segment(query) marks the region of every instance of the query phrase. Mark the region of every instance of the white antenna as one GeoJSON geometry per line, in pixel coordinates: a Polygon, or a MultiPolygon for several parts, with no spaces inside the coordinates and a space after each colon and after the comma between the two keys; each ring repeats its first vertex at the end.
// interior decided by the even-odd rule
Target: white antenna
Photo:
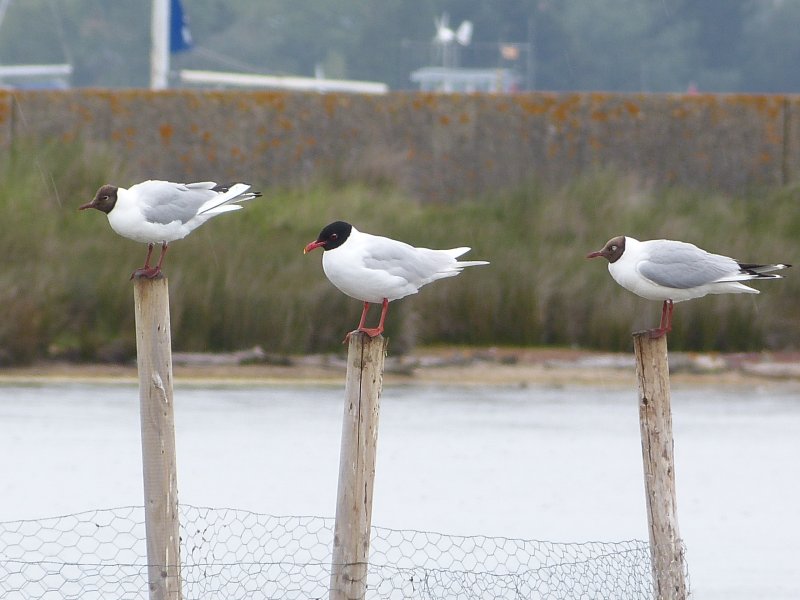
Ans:
{"type": "Polygon", "coordinates": [[[151,52],[150,87],[155,90],[167,88],[170,63],[170,50],[169,46],[170,32],[170,0],[153,0],[152,4],[151,25],[151,52]]]}

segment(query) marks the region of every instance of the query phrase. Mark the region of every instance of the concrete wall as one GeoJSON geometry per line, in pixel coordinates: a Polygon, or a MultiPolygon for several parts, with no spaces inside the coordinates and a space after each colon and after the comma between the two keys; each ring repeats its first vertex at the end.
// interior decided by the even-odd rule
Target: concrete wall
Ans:
{"type": "Polygon", "coordinates": [[[64,92],[34,91],[0,92],[0,146],[20,137],[44,142],[54,139],[96,146],[129,164],[130,183],[144,178],[246,180],[266,189],[269,185],[290,186],[328,175],[393,181],[424,199],[449,201],[465,195],[512,188],[533,178],[559,184],[591,169],[612,168],[657,184],[678,184],[733,191],[748,187],[781,185],[800,175],[800,99],[782,96],[710,95],[576,94],[533,93],[510,96],[473,96],[394,93],[384,96],[258,92],[106,90],[74,90],[64,92]]]}

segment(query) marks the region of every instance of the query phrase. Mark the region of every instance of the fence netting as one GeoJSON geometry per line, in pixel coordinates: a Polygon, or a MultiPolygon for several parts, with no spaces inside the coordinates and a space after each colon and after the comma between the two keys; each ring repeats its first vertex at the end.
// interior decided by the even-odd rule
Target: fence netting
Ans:
{"type": "MultiPolygon", "coordinates": [[[[649,545],[644,541],[559,543],[479,536],[454,536],[429,532],[373,527],[367,578],[367,599],[505,599],[652,598],[649,545]]],[[[315,517],[280,517],[232,509],[216,509],[182,505],[180,510],[182,591],[184,599],[293,599],[304,600],[328,598],[334,519],[315,517]]],[[[51,518],[0,523],[0,597],[64,600],[148,599],[144,510],[141,506],[89,511],[51,518]]]]}

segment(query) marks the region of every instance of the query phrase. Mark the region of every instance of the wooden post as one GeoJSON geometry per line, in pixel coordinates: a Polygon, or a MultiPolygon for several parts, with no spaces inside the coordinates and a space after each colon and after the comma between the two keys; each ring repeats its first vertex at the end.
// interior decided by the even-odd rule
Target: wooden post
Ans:
{"type": "Polygon", "coordinates": [[[371,338],[362,332],[352,333],[349,341],[338,489],[331,571],[330,600],[360,600],[365,597],[367,578],[372,506],[380,399],[387,340],[381,336],[371,338]]]}
{"type": "Polygon", "coordinates": [[[654,585],[654,595],[657,600],[684,600],[687,596],[683,548],[679,533],[677,517],[670,390],[666,335],[652,340],[647,332],[634,333],[634,347],[639,393],[639,412],[652,569],[654,585]]]}
{"type": "Polygon", "coordinates": [[[181,600],[181,594],[176,455],[174,427],[172,366],[168,287],[167,278],[160,277],[155,279],[135,278],[134,286],[137,356],[139,380],[145,515],[149,596],[150,600],[181,600]]]}

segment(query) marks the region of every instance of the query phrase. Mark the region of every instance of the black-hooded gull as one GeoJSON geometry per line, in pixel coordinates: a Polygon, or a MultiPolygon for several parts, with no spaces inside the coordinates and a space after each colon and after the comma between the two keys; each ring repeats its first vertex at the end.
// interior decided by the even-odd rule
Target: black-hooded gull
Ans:
{"type": "Polygon", "coordinates": [[[489,264],[487,261],[460,261],[456,259],[471,249],[467,247],[442,250],[415,247],[400,241],[361,232],[350,224],[342,221],[336,221],[323,228],[316,240],[305,246],[304,254],[321,247],[324,251],[322,263],[324,272],[333,285],[345,294],[364,303],[362,314],[357,330],[374,337],[383,332],[389,302],[418,292],[421,287],[436,280],[457,275],[466,267],[489,264]],[[368,329],[365,324],[370,303],[383,304],[378,327],[368,329]]]}

